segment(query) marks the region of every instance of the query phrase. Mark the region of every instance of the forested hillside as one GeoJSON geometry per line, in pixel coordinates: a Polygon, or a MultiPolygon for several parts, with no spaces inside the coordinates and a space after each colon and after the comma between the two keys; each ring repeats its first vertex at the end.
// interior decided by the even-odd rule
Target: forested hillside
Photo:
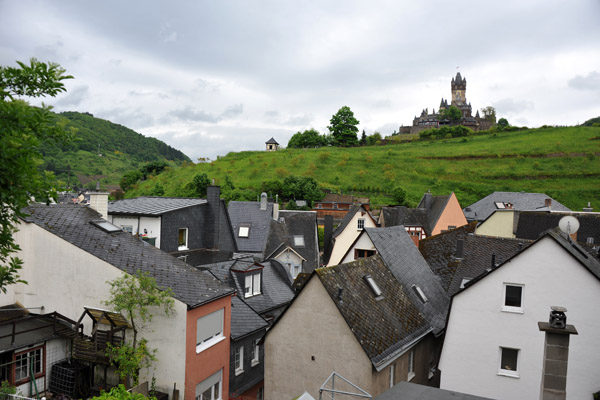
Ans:
{"type": "Polygon", "coordinates": [[[158,175],[135,185],[126,193],[127,197],[153,193],[163,193],[167,196],[189,195],[194,178],[203,175],[221,185],[226,199],[256,199],[261,190],[271,192],[287,177],[295,176],[313,178],[322,188],[369,197],[373,205],[378,206],[394,203],[394,189],[401,186],[406,192],[409,205],[415,206],[426,190],[438,195],[455,192],[461,204],[468,205],[494,191],[514,191],[543,192],[574,210],[581,210],[589,200],[596,209],[600,206],[600,127],[547,127],[481,134],[455,138],[432,138],[406,143],[346,148],[324,147],[317,149],[287,149],[274,152],[247,152],[231,153],[210,163],[187,164],[179,168],[169,169],[158,175]]]}
{"type": "Polygon", "coordinates": [[[75,112],[64,112],[57,115],[59,122],[77,130],[76,140],[62,146],[48,143],[44,143],[41,150],[44,156],[44,169],[54,172],[63,184],[83,186],[95,186],[96,180],[100,180],[102,187],[108,189],[117,188],[120,179],[125,172],[138,168],[146,163],[156,161],[165,161],[174,166],[190,160],[185,154],[155,138],[147,137],[128,128],[102,119],[96,118],[92,114],[75,112]]]}

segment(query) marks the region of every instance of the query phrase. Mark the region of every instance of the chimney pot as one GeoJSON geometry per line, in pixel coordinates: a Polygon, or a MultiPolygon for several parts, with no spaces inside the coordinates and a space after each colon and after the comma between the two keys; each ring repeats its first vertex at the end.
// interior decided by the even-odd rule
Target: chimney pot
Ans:
{"type": "Polygon", "coordinates": [[[544,206],[550,208],[552,204],[552,199],[550,198],[546,198],[544,202],[544,206]]]}
{"type": "Polygon", "coordinates": [[[262,192],[261,195],[260,205],[260,209],[264,211],[267,210],[267,194],[264,192],[262,192]]]}
{"type": "Polygon", "coordinates": [[[550,327],[560,329],[565,329],[566,323],[567,318],[565,312],[566,314],[567,309],[563,307],[556,306],[552,306],[549,319],[550,327]]]}

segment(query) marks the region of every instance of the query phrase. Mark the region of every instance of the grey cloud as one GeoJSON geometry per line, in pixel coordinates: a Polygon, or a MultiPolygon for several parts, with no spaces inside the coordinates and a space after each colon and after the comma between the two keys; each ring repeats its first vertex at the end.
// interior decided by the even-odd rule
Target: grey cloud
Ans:
{"type": "Polygon", "coordinates": [[[587,76],[577,75],[568,81],[568,86],[575,89],[580,90],[585,90],[600,91],[600,73],[596,71],[591,71],[587,76]]]}
{"type": "Polygon", "coordinates": [[[171,97],[167,94],[159,92],[149,91],[142,91],[132,90],[128,92],[128,95],[134,97],[142,97],[155,96],[161,99],[167,99],[171,97]]]}
{"type": "Polygon", "coordinates": [[[228,107],[225,111],[218,115],[206,112],[202,110],[194,110],[189,106],[184,108],[170,111],[165,117],[165,122],[171,117],[184,121],[191,121],[202,122],[217,123],[224,120],[235,118],[243,113],[243,104],[236,104],[228,107]]]}
{"type": "Polygon", "coordinates": [[[171,28],[171,24],[167,23],[163,23],[161,27],[159,32],[159,36],[162,42],[167,43],[171,42],[175,42],[177,39],[177,32],[175,31],[171,28]]]}
{"type": "Polygon", "coordinates": [[[228,119],[236,117],[242,114],[243,112],[243,104],[236,104],[229,107],[221,114],[220,119],[228,119]]]}
{"type": "Polygon", "coordinates": [[[109,121],[123,125],[131,129],[138,131],[143,128],[153,126],[155,121],[152,115],[144,112],[140,109],[131,109],[113,108],[111,109],[107,109],[96,111],[92,111],[94,116],[109,120],[109,121]]]}
{"type": "Polygon", "coordinates": [[[524,111],[530,110],[534,108],[534,104],[530,101],[523,100],[521,101],[516,101],[510,98],[506,98],[499,101],[493,103],[493,105],[499,115],[506,113],[518,114],[524,111]]]}
{"type": "Polygon", "coordinates": [[[79,86],[69,90],[65,95],[60,97],[55,103],[55,105],[61,107],[72,106],[76,106],[80,105],[85,98],[89,95],[89,86],[79,86]]]}
{"type": "Polygon", "coordinates": [[[302,115],[292,116],[283,124],[290,126],[306,126],[310,124],[314,119],[314,117],[310,114],[304,114],[302,115]]]}

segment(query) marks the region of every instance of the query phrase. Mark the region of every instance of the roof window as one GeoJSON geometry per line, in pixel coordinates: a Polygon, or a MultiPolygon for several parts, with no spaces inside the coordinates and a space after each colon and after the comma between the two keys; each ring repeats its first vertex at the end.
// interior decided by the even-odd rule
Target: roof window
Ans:
{"type": "Polygon", "coordinates": [[[238,237],[249,237],[249,233],[250,227],[249,225],[243,225],[239,227],[238,237]]]}
{"type": "Polygon", "coordinates": [[[502,202],[495,202],[495,205],[497,209],[505,209],[505,204],[502,202]]]}
{"type": "Polygon", "coordinates": [[[110,233],[119,232],[123,230],[119,227],[107,221],[103,220],[91,220],[90,223],[106,232],[110,233]]]}
{"type": "Polygon", "coordinates": [[[412,288],[415,292],[419,298],[423,303],[426,303],[428,300],[421,288],[417,285],[412,285],[412,288]]]}
{"type": "Polygon", "coordinates": [[[363,278],[366,282],[375,296],[375,299],[378,300],[383,299],[382,291],[381,290],[371,275],[365,275],[363,278]]]}
{"type": "Polygon", "coordinates": [[[294,246],[297,247],[303,247],[305,246],[304,235],[294,235],[294,246]]]}

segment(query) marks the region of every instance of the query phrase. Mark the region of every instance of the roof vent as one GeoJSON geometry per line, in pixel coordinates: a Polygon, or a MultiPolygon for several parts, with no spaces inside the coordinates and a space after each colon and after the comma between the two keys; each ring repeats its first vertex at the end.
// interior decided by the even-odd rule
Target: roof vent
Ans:
{"type": "Polygon", "coordinates": [[[362,277],[366,282],[375,296],[377,301],[383,298],[382,292],[381,290],[371,275],[366,275],[362,277]]]}
{"type": "Polygon", "coordinates": [[[415,292],[421,301],[421,302],[426,303],[428,300],[421,288],[417,285],[414,285],[413,283],[412,288],[415,292]]]}

